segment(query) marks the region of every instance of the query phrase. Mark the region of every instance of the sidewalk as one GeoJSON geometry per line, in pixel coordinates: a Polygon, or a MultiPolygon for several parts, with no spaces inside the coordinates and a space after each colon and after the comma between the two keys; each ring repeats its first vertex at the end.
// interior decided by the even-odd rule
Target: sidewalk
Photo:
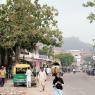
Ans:
{"type": "Polygon", "coordinates": [[[44,92],[40,92],[40,90],[41,90],[39,86],[35,87],[28,88],[24,87],[19,87],[21,86],[15,87],[13,86],[12,81],[13,80],[9,80],[5,83],[4,87],[0,87],[0,95],[53,95],[53,90],[52,83],[52,79],[48,79],[48,81],[46,81],[46,87],[44,92]]]}
{"type": "Polygon", "coordinates": [[[41,88],[39,86],[30,88],[27,88],[26,92],[27,94],[25,95],[53,95],[53,90],[52,83],[52,79],[48,79],[46,82],[45,92],[44,90],[44,92],[40,92],[41,88]]]}
{"type": "Polygon", "coordinates": [[[0,87],[0,95],[26,95],[25,88],[26,87],[13,87],[12,80],[8,80],[7,82],[6,80],[4,87],[0,87]]]}

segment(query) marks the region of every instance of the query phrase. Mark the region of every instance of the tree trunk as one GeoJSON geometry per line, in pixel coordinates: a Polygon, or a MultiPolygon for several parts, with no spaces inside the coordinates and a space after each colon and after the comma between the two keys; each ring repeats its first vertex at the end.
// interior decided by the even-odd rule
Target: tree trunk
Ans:
{"type": "Polygon", "coordinates": [[[4,48],[1,48],[1,65],[4,65],[5,56],[5,52],[4,48]]]}
{"type": "Polygon", "coordinates": [[[1,65],[1,47],[0,49],[0,67],[1,65]]]}
{"type": "Polygon", "coordinates": [[[9,48],[7,52],[8,54],[8,59],[7,57],[8,61],[6,68],[7,74],[7,78],[10,79],[11,77],[12,72],[13,60],[12,59],[13,53],[12,49],[9,48]]]}
{"type": "Polygon", "coordinates": [[[15,57],[15,62],[18,63],[19,63],[20,59],[20,46],[18,45],[16,46],[15,57]]]}
{"type": "Polygon", "coordinates": [[[4,65],[6,66],[8,63],[8,49],[5,48],[5,56],[4,65]]]}

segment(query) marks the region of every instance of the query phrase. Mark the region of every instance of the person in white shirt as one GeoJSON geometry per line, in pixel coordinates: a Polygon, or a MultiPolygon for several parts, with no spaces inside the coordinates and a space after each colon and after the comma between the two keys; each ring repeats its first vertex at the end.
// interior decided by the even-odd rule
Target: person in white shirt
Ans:
{"type": "Polygon", "coordinates": [[[32,72],[29,67],[26,72],[26,81],[27,87],[31,87],[31,78],[32,72]]]}
{"type": "Polygon", "coordinates": [[[49,67],[47,67],[46,70],[48,77],[51,73],[51,68],[49,67]]]}
{"type": "Polygon", "coordinates": [[[74,67],[73,69],[73,73],[76,73],[76,71],[74,67]]]}
{"type": "Polygon", "coordinates": [[[45,89],[45,83],[46,79],[47,75],[46,77],[46,71],[45,73],[44,68],[41,68],[40,72],[39,73],[38,78],[40,85],[40,86],[43,92],[45,89]]]}

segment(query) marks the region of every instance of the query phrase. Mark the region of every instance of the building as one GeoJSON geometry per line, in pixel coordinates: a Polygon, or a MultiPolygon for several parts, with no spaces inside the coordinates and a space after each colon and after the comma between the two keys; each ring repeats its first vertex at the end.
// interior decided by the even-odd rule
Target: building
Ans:
{"type": "Polygon", "coordinates": [[[22,53],[21,51],[20,58],[21,59],[31,62],[31,64],[35,65],[37,68],[41,68],[39,67],[45,65],[49,65],[53,62],[53,58],[52,57],[48,58],[48,56],[44,55],[39,55],[39,53],[37,51],[32,53],[27,51],[28,50],[24,50],[22,53]]]}

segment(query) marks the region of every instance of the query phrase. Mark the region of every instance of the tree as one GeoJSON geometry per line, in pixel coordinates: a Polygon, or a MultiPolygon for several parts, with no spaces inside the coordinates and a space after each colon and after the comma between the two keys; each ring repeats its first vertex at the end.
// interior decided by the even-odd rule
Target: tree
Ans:
{"type": "Polygon", "coordinates": [[[48,57],[52,56],[53,58],[54,51],[53,53],[53,48],[50,46],[45,46],[47,45],[43,46],[40,50],[39,48],[39,54],[43,55],[47,55],[48,57]]]}
{"type": "Polygon", "coordinates": [[[59,59],[61,62],[62,66],[70,66],[74,60],[74,58],[72,54],[70,53],[61,53],[54,56],[59,59]]]}
{"type": "MultiPolygon", "coordinates": [[[[87,1],[87,3],[82,5],[85,7],[88,7],[95,8],[95,0],[90,0],[92,1],[87,1]]],[[[95,22],[95,13],[93,12],[91,12],[87,18],[88,20],[89,18],[90,22],[91,24],[94,20],[95,22]]]]}
{"type": "Polygon", "coordinates": [[[10,49],[15,51],[16,59],[17,63],[19,61],[19,57],[20,51],[21,48],[28,49],[28,50],[35,49],[37,43],[40,42],[47,45],[58,46],[60,46],[62,43],[62,33],[57,27],[57,21],[55,20],[55,16],[59,15],[58,14],[57,10],[52,7],[50,7],[46,5],[40,5],[38,2],[38,0],[35,0],[34,3],[31,3],[31,0],[7,0],[7,4],[5,5],[0,5],[0,47],[7,49],[7,50],[10,49]]]}

